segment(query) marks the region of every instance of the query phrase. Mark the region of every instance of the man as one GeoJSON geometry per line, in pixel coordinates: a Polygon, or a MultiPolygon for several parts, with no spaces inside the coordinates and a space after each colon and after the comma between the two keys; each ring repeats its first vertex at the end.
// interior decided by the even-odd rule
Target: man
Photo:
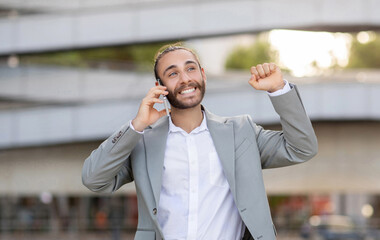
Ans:
{"type": "Polygon", "coordinates": [[[268,131],[255,124],[249,116],[227,117],[216,116],[204,108],[201,104],[206,88],[206,74],[194,52],[182,46],[175,45],[167,47],[157,55],[154,69],[156,78],[162,85],[151,88],[141,103],[136,117],[99,146],[85,161],[82,174],[83,182],[90,190],[97,192],[114,192],[127,182],[135,181],[139,216],[135,240],[166,239],[197,239],[216,240],[249,239],[274,240],[276,234],[271,217],[262,177],[262,169],[286,166],[306,161],[317,153],[317,141],[311,123],[305,112],[296,87],[283,80],[280,69],[274,64],[265,63],[251,68],[251,77],[248,83],[255,89],[267,91],[275,109],[280,116],[283,131],[268,131]],[[170,117],[165,116],[165,110],[159,111],[152,107],[156,103],[163,103],[159,95],[166,95],[171,105],[170,117]]]}

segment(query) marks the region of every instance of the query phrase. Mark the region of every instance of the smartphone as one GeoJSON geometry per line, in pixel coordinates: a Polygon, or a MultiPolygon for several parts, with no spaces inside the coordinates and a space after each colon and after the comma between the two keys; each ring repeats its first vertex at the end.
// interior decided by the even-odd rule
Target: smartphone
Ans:
{"type": "MultiPolygon", "coordinates": [[[[162,95],[162,96],[164,103],[164,104],[166,111],[167,116],[169,116],[170,112],[169,114],[169,109],[168,107],[169,105],[166,95],[162,95]]],[[[158,85],[164,86],[161,80],[159,78],[155,80],[160,84],[158,85]]]]}

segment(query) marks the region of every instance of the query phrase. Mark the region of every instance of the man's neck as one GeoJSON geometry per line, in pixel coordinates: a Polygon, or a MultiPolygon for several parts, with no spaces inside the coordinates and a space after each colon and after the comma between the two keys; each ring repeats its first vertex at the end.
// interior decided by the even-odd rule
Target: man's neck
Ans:
{"type": "Polygon", "coordinates": [[[182,129],[188,133],[189,133],[197,127],[201,125],[203,118],[203,114],[201,109],[201,105],[199,103],[199,105],[193,108],[186,109],[182,109],[172,108],[171,111],[171,116],[173,124],[182,129]]]}

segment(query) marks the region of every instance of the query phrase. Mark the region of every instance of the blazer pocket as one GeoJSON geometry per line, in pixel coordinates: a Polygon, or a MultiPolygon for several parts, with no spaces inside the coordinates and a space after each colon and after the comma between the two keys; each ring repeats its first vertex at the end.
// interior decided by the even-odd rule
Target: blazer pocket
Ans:
{"type": "Polygon", "coordinates": [[[147,230],[137,230],[135,236],[134,240],[155,240],[155,231],[147,230]]]}
{"type": "Polygon", "coordinates": [[[252,142],[247,138],[245,138],[241,144],[236,148],[235,153],[235,159],[237,159],[241,157],[250,147],[252,144],[252,142]]]}

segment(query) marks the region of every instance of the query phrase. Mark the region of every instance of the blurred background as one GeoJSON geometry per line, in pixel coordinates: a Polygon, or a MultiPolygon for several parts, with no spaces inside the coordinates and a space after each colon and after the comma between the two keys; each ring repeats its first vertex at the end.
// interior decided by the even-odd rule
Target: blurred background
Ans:
{"type": "Polygon", "coordinates": [[[250,66],[265,62],[275,62],[281,67],[287,80],[298,85],[306,109],[312,120],[319,142],[319,153],[313,160],[298,166],[264,171],[265,183],[279,239],[380,239],[380,1],[376,0],[202,0],[0,0],[0,239],[8,240],[41,239],[133,239],[137,221],[137,205],[134,184],[126,185],[114,195],[98,195],[92,193],[81,184],[81,171],[84,160],[101,142],[135,116],[141,99],[154,84],[152,69],[154,53],[163,45],[180,41],[197,52],[208,77],[208,90],[203,104],[216,114],[228,116],[249,113],[257,123],[271,129],[280,129],[279,120],[266,94],[252,90],[248,84],[250,66]]]}

